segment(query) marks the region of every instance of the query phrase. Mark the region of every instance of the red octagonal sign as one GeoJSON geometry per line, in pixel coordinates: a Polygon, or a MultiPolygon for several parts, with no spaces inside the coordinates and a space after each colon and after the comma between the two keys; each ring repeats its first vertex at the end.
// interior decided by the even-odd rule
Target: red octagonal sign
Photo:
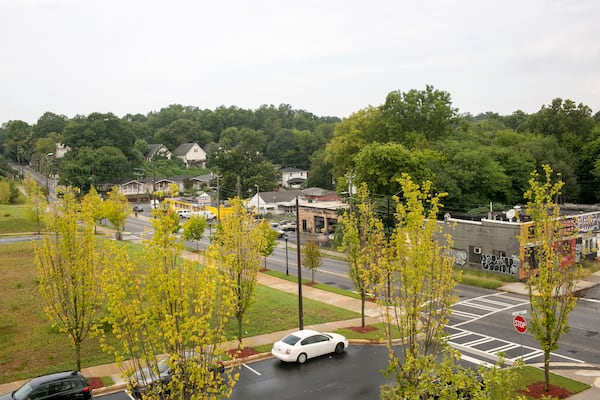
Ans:
{"type": "Polygon", "coordinates": [[[521,315],[515,315],[513,319],[513,325],[515,329],[518,333],[524,334],[527,330],[527,322],[525,318],[521,315]]]}

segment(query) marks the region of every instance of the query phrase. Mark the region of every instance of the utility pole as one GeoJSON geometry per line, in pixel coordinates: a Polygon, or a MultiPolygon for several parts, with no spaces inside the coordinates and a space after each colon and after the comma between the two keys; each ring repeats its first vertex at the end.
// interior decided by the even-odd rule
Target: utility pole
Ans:
{"type": "Polygon", "coordinates": [[[300,236],[299,213],[299,199],[296,195],[296,227],[297,249],[297,267],[298,271],[297,273],[298,283],[299,319],[299,329],[303,331],[303,312],[302,289],[302,282],[301,259],[301,249],[300,236]]]}

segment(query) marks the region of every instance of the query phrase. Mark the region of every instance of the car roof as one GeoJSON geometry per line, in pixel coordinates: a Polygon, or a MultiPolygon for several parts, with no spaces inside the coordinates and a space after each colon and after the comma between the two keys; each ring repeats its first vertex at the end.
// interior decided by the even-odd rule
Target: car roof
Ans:
{"type": "Polygon", "coordinates": [[[29,382],[33,386],[38,386],[45,383],[54,381],[61,380],[80,375],[78,371],[69,371],[65,372],[61,372],[42,376],[34,378],[29,382]]]}
{"type": "Polygon", "coordinates": [[[300,338],[301,339],[303,339],[309,336],[311,336],[317,334],[321,334],[324,332],[319,332],[319,331],[308,329],[304,329],[306,330],[300,330],[292,333],[289,335],[293,335],[300,338]]]}

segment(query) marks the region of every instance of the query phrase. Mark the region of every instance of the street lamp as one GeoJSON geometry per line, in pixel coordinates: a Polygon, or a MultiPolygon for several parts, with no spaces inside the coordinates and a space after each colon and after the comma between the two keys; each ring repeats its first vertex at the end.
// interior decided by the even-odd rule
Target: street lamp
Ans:
{"type": "Polygon", "coordinates": [[[289,276],[288,263],[288,239],[287,234],[284,239],[285,239],[285,243],[286,265],[286,276],[289,276]]]}
{"type": "Polygon", "coordinates": [[[210,221],[208,222],[209,230],[209,242],[212,243],[212,225],[210,221]]]}

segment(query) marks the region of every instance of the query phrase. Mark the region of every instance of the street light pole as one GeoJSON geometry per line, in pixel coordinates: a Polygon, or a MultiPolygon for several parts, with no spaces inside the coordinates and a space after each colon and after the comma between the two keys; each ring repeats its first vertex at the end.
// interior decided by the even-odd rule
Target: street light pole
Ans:
{"type": "Polygon", "coordinates": [[[285,240],[285,245],[286,263],[286,276],[289,276],[288,263],[288,238],[286,233],[285,240]]]}
{"type": "Polygon", "coordinates": [[[297,266],[298,272],[297,276],[298,282],[299,319],[299,329],[303,331],[303,311],[302,288],[301,253],[300,233],[299,224],[299,200],[297,195],[296,198],[296,226],[297,248],[297,266]]]}

